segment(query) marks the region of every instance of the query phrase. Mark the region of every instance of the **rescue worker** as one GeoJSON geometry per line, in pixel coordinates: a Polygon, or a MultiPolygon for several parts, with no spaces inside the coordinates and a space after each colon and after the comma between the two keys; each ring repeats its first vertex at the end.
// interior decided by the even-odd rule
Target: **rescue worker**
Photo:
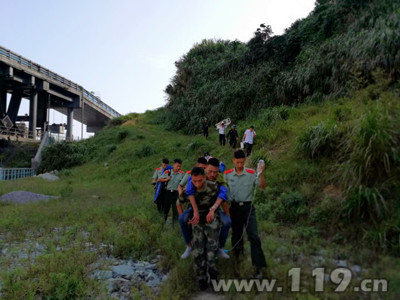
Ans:
{"type": "MultiPolygon", "coordinates": [[[[220,204],[223,211],[219,209],[216,211],[216,215],[219,217],[221,224],[221,228],[219,240],[219,255],[223,258],[228,260],[229,256],[224,250],[224,248],[232,224],[229,215],[229,208],[225,200],[220,204]]],[[[206,168],[206,174],[207,180],[211,181],[216,182],[220,185],[220,193],[223,193],[223,188],[226,189],[226,184],[223,177],[219,172],[219,167],[220,163],[217,158],[211,158],[208,160],[208,164],[206,168]]],[[[189,178],[189,182],[186,189],[186,196],[192,201],[191,197],[194,197],[195,192],[193,184],[189,178]]]]}
{"type": "Polygon", "coordinates": [[[232,125],[232,127],[229,132],[228,131],[227,137],[229,141],[229,143],[232,148],[236,148],[236,144],[239,138],[238,133],[236,130],[236,126],[234,125],[232,125]]]}
{"type": "Polygon", "coordinates": [[[155,185],[155,192],[154,201],[157,205],[157,208],[160,214],[163,213],[163,202],[164,198],[163,194],[164,190],[164,184],[163,182],[159,182],[158,180],[163,173],[167,170],[171,169],[172,168],[169,164],[169,160],[167,158],[163,158],[161,167],[156,169],[153,175],[153,185],[155,185]]]}
{"type": "Polygon", "coordinates": [[[166,222],[167,220],[170,208],[172,207],[173,217],[172,222],[173,226],[178,219],[178,214],[176,206],[176,202],[178,198],[178,186],[185,174],[181,169],[182,161],[181,159],[174,159],[173,169],[165,171],[163,175],[161,175],[159,181],[161,182],[165,182],[166,186],[166,189],[164,193],[164,204],[163,202],[164,210],[164,218],[166,222]]]}
{"type": "MultiPolygon", "coordinates": [[[[215,217],[214,213],[226,196],[219,194],[220,186],[217,182],[207,181],[204,169],[196,167],[192,169],[191,176],[195,191],[195,201],[190,201],[196,214],[190,221],[192,225],[193,237],[192,241],[193,247],[194,265],[197,279],[201,290],[207,289],[208,285],[208,278],[211,280],[217,280],[218,272],[217,268],[218,258],[218,254],[219,220],[215,217]]],[[[179,197],[178,201],[181,206],[190,199],[185,196],[186,188],[179,197]]]]}
{"type": "Polygon", "coordinates": [[[251,255],[252,263],[255,268],[255,278],[262,278],[262,268],[266,267],[265,257],[261,246],[261,242],[258,233],[257,223],[253,201],[253,193],[255,186],[259,186],[262,190],[266,188],[266,182],[263,174],[264,166],[261,171],[261,173],[258,178],[255,171],[244,167],[246,161],[246,157],[243,150],[235,150],[233,160],[235,168],[224,171],[225,180],[228,186],[228,198],[231,202],[230,212],[232,223],[232,236],[231,240],[234,254],[237,259],[243,254],[243,231],[246,230],[247,235],[251,248],[251,255]]]}

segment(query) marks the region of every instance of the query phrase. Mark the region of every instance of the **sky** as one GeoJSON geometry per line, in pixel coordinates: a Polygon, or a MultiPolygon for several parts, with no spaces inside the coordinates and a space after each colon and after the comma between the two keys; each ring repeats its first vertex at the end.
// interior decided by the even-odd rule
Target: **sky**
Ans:
{"type": "MultiPolygon", "coordinates": [[[[194,44],[206,39],[238,40],[247,43],[261,23],[270,24],[275,35],[279,35],[295,21],[305,17],[312,11],[316,0],[204,0],[200,1],[184,0],[153,1],[149,0],[84,0],[56,1],[0,0],[2,15],[0,19],[0,45],[9,49],[47,68],[95,93],[105,102],[121,114],[151,110],[162,106],[167,102],[164,90],[176,72],[174,62],[190,50],[194,44]]],[[[50,112],[50,123],[66,123],[66,117],[56,112],[50,112]]],[[[81,129],[79,122],[74,122],[74,135],[80,135],[81,129]]],[[[29,101],[23,101],[20,115],[28,111],[29,101]]]]}

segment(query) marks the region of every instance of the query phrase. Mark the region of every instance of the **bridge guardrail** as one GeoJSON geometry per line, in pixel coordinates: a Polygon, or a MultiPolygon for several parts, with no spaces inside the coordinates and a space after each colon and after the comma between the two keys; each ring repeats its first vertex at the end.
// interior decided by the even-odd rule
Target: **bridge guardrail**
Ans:
{"type": "Polygon", "coordinates": [[[104,109],[108,112],[115,117],[119,117],[121,115],[105,103],[102,100],[86,90],[81,86],[45,68],[40,65],[33,62],[19,55],[4,47],[0,46],[0,55],[5,56],[5,57],[25,66],[48,77],[72,88],[82,93],[86,97],[94,103],[104,109]]]}

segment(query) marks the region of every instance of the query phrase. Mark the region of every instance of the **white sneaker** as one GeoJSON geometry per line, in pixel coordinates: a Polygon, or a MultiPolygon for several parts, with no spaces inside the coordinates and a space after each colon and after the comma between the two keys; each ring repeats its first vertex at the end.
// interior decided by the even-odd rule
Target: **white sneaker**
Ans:
{"type": "Polygon", "coordinates": [[[185,251],[182,255],[181,258],[184,259],[188,258],[192,250],[192,247],[188,246],[187,246],[185,251]]]}
{"type": "Polygon", "coordinates": [[[231,258],[230,257],[224,250],[225,249],[220,248],[219,250],[219,254],[222,258],[227,259],[231,258]]]}

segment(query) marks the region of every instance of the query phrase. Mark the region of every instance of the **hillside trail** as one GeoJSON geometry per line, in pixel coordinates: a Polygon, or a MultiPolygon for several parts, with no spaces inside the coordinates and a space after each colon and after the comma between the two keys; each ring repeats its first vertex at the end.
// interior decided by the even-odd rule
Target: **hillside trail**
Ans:
{"type": "Polygon", "coordinates": [[[227,298],[221,295],[216,294],[211,292],[204,291],[196,294],[191,297],[190,300],[223,300],[227,299],[227,298]]]}

